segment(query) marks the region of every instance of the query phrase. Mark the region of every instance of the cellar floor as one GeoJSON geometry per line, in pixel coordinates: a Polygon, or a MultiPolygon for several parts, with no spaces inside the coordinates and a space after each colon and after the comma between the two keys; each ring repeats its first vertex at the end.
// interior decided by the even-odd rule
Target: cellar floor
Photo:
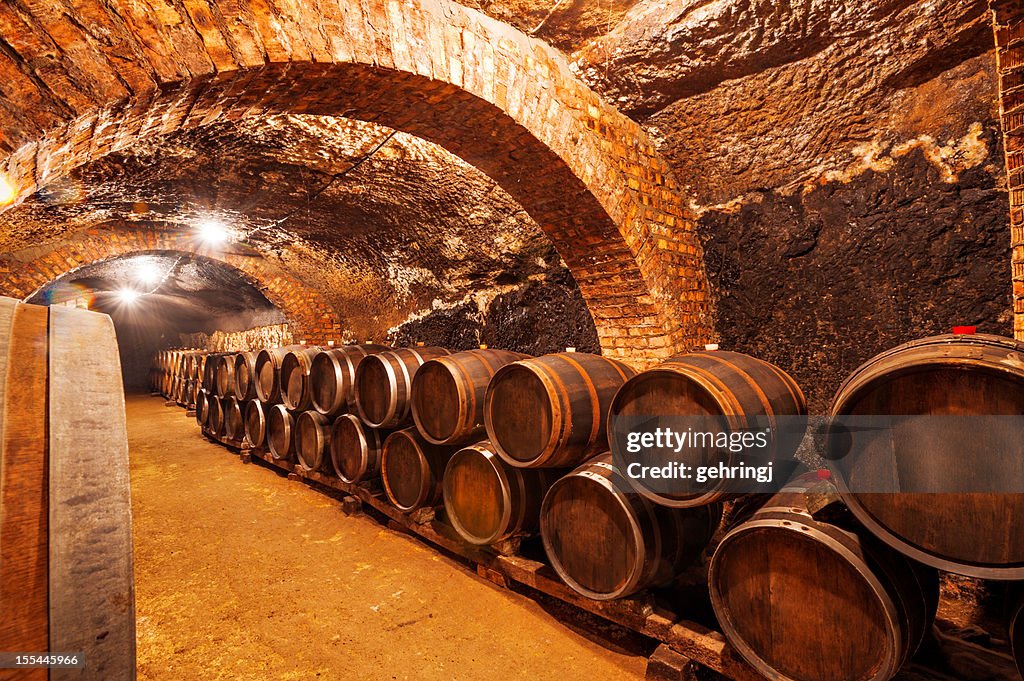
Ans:
{"type": "Polygon", "coordinates": [[[571,613],[495,586],[413,538],[394,533],[368,517],[344,517],[337,501],[255,465],[244,465],[220,447],[201,438],[193,420],[154,397],[128,395],[127,406],[132,482],[139,680],[296,680],[345,678],[394,680],[467,679],[642,679],[644,670],[643,643],[608,627],[578,626],[571,613]]]}

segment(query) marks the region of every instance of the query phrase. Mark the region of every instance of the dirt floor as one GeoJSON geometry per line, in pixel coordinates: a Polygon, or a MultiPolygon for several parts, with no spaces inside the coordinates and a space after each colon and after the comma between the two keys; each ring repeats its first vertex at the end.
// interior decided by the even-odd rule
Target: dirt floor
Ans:
{"type": "Polygon", "coordinates": [[[345,517],[335,500],[256,464],[247,465],[200,436],[194,421],[156,397],[128,396],[127,408],[131,459],[140,680],[170,680],[415,679],[602,679],[642,679],[646,663],[632,642],[583,628],[527,597],[498,588],[415,539],[390,531],[369,517],[345,517]]]}

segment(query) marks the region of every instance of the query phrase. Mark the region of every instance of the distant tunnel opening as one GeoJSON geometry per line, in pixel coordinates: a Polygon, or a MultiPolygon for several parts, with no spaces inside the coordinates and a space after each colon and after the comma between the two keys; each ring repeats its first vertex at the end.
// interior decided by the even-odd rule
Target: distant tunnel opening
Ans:
{"type": "Polygon", "coordinates": [[[43,287],[28,298],[27,302],[46,305],[53,304],[87,308],[110,315],[115,326],[125,387],[132,390],[144,389],[154,353],[163,348],[199,345],[208,336],[217,332],[228,333],[286,324],[286,316],[255,286],[232,267],[210,258],[179,252],[158,252],[123,256],[85,266],[64,275],[43,287]]]}

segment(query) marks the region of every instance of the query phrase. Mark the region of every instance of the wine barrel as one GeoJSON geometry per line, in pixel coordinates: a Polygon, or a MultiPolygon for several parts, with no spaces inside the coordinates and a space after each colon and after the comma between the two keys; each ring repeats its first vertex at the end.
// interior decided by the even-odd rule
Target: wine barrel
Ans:
{"type": "Polygon", "coordinates": [[[294,417],[283,404],[277,404],[269,408],[266,413],[266,441],[268,449],[272,457],[279,460],[291,460],[293,448],[294,417]]]}
{"type": "Polygon", "coordinates": [[[612,465],[610,453],[603,453],[552,484],[542,503],[540,521],[544,547],[554,569],[572,589],[589,598],[603,600],[621,598],[650,587],[667,584],[698,559],[720,523],[721,504],[713,504],[687,509],[677,509],[658,505],[632,491],[630,485],[612,465]]]}
{"type": "MultiPolygon", "coordinates": [[[[611,402],[610,419],[621,418],[639,421],[645,417],[692,417],[695,429],[701,430],[705,422],[728,432],[747,430],[769,426],[770,432],[765,462],[791,460],[803,435],[792,431],[799,418],[807,415],[806,400],[799,386],[786,372],[771,364],[741,353],[725,351],[682,353],[625,381],[611,402]]],[[[733,495],[747,481],[725,478],[711,481],[697,493],[680,493],[651,489],[640,479],[633,479],[634,489],[660,504],[676,507],[690,507],[721,500],[733,495]]],[[[672,454],[673,460],[695,468],[719,463],[723,454],[727,455],[726,466],[740,464],[739,453],[712,448],[685,448],[672,454]]],[[[611,437],[612,450],[619,461],[633,460],[630,454],[620,450],[620,444],[611,437]]],[[[651,460],[643,463],[655,466],[664,465],[670,461],[651,460]]],[[[683,430],[686,421],[681,421],[677,430],[683,430]]]]}
{"type": "Polygon", "coordinates": [[[313,406],[319,412],[326,415],[334,415],[354,410],[355,404],[354,384],[356,368],[365,356],[391,350],[387,346],[373,344],[349,345],[325,350],[314,357],[310,373],[313,406]]]}
{"type": "Polygon", "coordinates": [[[785,489],[725,536],[712,557],[709,580],[712,603],[721,628],[731,644],[747,662],[768,678],[792,681],[889,681],[916,651],[933,620],[938,602],[938,578],[935,570],[916,565],[863,531],[828,500],[832,493],[816,491],[808,481],[785,489]]]}
{"type": "Polygon", "coordinates": [[[268,404],[273,404],[281,402],[280,367],[285,357],[291,349],[302,346],[293,345],[274,348],[266,348],[258,352],[255,363],[256,387],[258,399],[268,404]]]}
{"type": "Polygon", "coordinates": [[[504,366],[530,357],[526,354],[501,350],[480,349],[457,353],[425,362],[416,373],[411,389],[411,410],[417,430],[428,441],[435,444],[462,445],[480,440],[484,435],[483,404],[488,383],[498,369],[504,366]]]}
{"type": "Polygon", "coordinates": [[[311,369],[313,359],[320,352],[319,348],[300,346],[291,349],[282,360],[279,374],[281,398],[281,402],[292,411],[304,411],[312,408],[312,393],[309,373],[311,369]]]}
{"type": "Polygon", "coordinates": [[[343,481],[355,484],[379,475],[382,441],[381,431],[365,426],[359,418],[352,414],[343,414],[334,421],[331,430],[329,444],[332,462],[336,475],[343,481]]]}
{"type": "Polygon", "coordinates": [[[411,512],[418,509],[437,505],[442,499],[441,485],[446,464],[454,452],[454,448],[431,444],[420,437],[414,427],[393,432],[383,443],[381,459],[381,475],[388,498],[395,507],[405,512],[411,512]]]}
{"type": "Polygon", "coordinates": [[[558,478],[562,471],[547,469],[525,469],[510,467],[495,454],[490,443],[483,441],[457,451],[448,462],[444,474],[442,486],[444,504],[448,520],[461,537],[471,544],[478,545],[492,544],[516,536],[531,536],[539,530],[539,513],[545,492],[558,478]]]}
{"type": "Polygon", "coordinates": [[[263,403],[257,399],[247,401],[244,412],[245,428],[245,434],[248,441],[252,447],[259,448],[264,446],[266,435],[266,416],[263,403]]]}
{"type": "Polygon", "coordinates": [[[515,467],[566,467],[573,466],[607,449],[607,417],[609,404],[621,385],[635,375],[635,371],[618,361],[587,353],[559,353],[511,363],[498,370],[487,388],[484,405],[484,416],[487,436],[503,460],[515,467]]]}
{"type": "Polygon", "coordinates": [[[202,387],[212,396],[216,394],[217,382],[217,368],[220,361],[220,357],[225,353],[210,353],[207,358],[203,368],[202,387]]]}
{"type": "Polygon", "coordinates": [[[235,388],[234,372],[235,366],[235,359],[234,354],[226,353],[219,357],[217,362],[215,383],[216,387],[216,395],[220,397],[234,396],[235,388]]]}
{"type": "Polygon", "coordinates": [[[306,471],[318,471],[329,467],[329,462],[326,455],[331,424],[327,417],[314,410],[309,410],[300,414],[295,420],[294,426],[295,430],[294,443],[299,467],[306,471]]]}
{"type": "MultiPolygon", "coordinates": [[[[987,427],[964,428],[954,431],[917,420],[894,421],[892,438],[878,438],[849,428],[849,446],[844,456],[832,452],[830,465],[844,500],[861,523],[882,540],[911,558],[940,569],[979,578],[1010,580],[1024,579],[1024,532],[1007,532],[1007,528],[1024,527],[1024,495],[1001,492],[1024,489],[1024,440],[1017,431],[987,427]],[[888,493],[877,484],[892,484],[897,469],[900,493],[888,493]],[[949,493],[913,492],[917,489],[949,489],[949,493]]],[[[958,417],[1024,415],[1024,343],[999,336],[980,335],[944,335],[913,341],[877,355],[853,372],[840,387],[829,410],[837,421],[882,415],[932,415],[959,422],[958,417]]]]}
{"type": "Polygon", "coordinates": [[[255,353],[246,351],[235,354],[234,367],[234,394],[237,399],[242,402],[256,398],[255,363],[256,357],[255,353]]]}
{"type": "Polygon", "coordinates": [[[373,428],[397,428],[410,422],[410,401],[411,385],[419,368],[427,361],[450,354],[448,350],[437,347],[416,347],[399,349],[368,356],[362,360],[356,370],[355,391],[357,412],[364,423],[373,428]]]}
{"type": "Polygon", "coordinates": [[[195,414],[196,421],[201,428],[206,428],[209,417],[209,403],[210,397],[205,389],[200,389],[199,393],[197,394],[195,414]]]}
{"type": "Polygon", "coordinates": [[[84,654],[88,667],[65,674],[38,668],[4,672],[4,678],[30,679],[65,678],[100,679],[135,679],[135,623],[128,451],[122,379],[113,324],[108,316],[72,308],[28,305],[6,298],[0,299],[0,479],[0,651],[42,654],[48,651],[84,654]]]}
{"type": "Polygon", "coordinates": [[[221,403],[223,415],[223,433],[224,437],[230,440],[240,440],[244,435],[244,422],[242,408],[241,404],[234,395],[221,398],[221,403]]]}
{"type": "Polygon", "coordinates": [[[222,399],[215,395],[211,395],[208,401],[208,416],[206,422],[206,428],[208,433],[216,437],[223,436],[225,421],[222,399]]]}

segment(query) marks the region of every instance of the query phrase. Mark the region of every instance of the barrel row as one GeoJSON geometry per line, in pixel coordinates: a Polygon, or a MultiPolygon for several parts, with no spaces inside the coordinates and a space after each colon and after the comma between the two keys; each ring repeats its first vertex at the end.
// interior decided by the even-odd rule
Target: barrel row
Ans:
{"type": "MultiPolygon", "coordinates": [[[[300,411],[276,404],[289,446],[321,452],[301,465],[324,465],[326,451],[334,466],[334,438],[350,443],[353,461],[380,476],[389,500],[404,511],[443,503],[449,523],[469,542],[490,543],[503,536],[528,535],[537,526],[554,569],[572,588],[593,598],[614,598],[674,580],[699,558],[718,523],[719,501],[735,496],[727,485],[696,497],[672,496],[626,483],[610,463],[604,415],[713,415],[728,419],[729,427],[742,427],[746,419],[806,413],[803,397],[793,380],[772,365],[732,352],[688,353],[640,375],[627,370],[614,379],[608,360],[570,353],[509,361],[491,372],[483,389],[482,429],[489,438],[465,447],[452,432],[478,433],[471,393],[438,360],[457,361],[464,354],[418,348],[359,364],[352,386],[354,411],[329,419],[317,409],[300,411]],[[436,403],[417,391],[416,372],[433,392],[459,395],[434,415],[427,410],[436,403]]],[[[908,495],[856,495],[842,484],[855,465],[871,467],[878,452],[855,446],[852,457],[829,465],[839,482],[826,509],[807,509],[808,490],[792,488],[728,531],[712,555],[709,580],[713,605],[728,639],[746,660],[773,679],[890,679],[912,654],[935,613],[934,568],[997,579],[1020,579],[1023,554],[1000,519],[1020,519],[1020,495],[948,495],[951,506],[908,495]],[[823,630],[831,647],[825,654],[806,655],[821,644],[823,630]]],[[[832,414],[1022,414],[1021,384],[1022,344],[995,337],[944,336],[910,343],[871,360],[848,379],[833,401],[832,414]]],[[[954,462],[964,448],[909,440],[898,461],[923,470],[927,457],[938,456],[956,476],[971,473],[954,462]]],[[[998,441],[985,452],[972,448],[971,455],[1022,460],[1019,442],[998,441]]],[[[1009,629],[1019,651],[1019,614],[1009,629]]],[[[467,382],[475,389],[485,382],[479,376],[467,382]]]]}

